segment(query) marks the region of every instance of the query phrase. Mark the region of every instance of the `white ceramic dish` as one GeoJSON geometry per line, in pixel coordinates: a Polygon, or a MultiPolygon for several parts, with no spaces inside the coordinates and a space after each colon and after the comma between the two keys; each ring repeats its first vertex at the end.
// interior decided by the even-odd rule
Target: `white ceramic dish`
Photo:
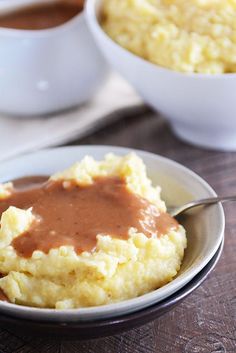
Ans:
{"type": "MultiPolygon", "coordinates": [[[[4,312],[14,316],[40,320],[63,321],[93,320],[97,319],[113,317],[136,311],[149,306],[169,296],[181,288],[192,279],[195,275],[201,271],[214,255],[218,248],[223,238],[225,220],[222,205],[218,204],[210,207],[189,218],[188,222],[185,224],[188,234],[188,246],[180,272],[176,278],[170,283],[161,288],[137,298],[124,301],[119,303],[96,307],[68,310],[40,309],[20,306],[4,302],[0,303],[0,312],[4,312]]],[[[69,166],[82,158],[86,155],[90,155],[97,159],[102,159],[106,153],[112,152],[121,155],[128,154],[131,150],[127,148],[123,148],[107,146],[81,146],[77,147],[69,147],[45,150],[40,152],[33,153],[1,164],[0,177],[0,182],[2,182],[26,175],[44,174],[48,175],[69,166]]],[[[143,160],[147,167],[148,175],[152,179],[154,184],[158,184],[162,186],[162,196],[168,204],[175,204],[184,202],[191,199],[215,196],[216,194],[208,184],[193,172],[177,163],[162,157],[149,153],[140,151],[136,151],[143,160]]]]}
{"type": "Polygon", "coordinates": [[[135,55],[118,45],[111,39],[106,34],[102,29],[98,21],[102,0],[87,0],[86,7],[86,18],[97,44],[104,54],[110,64],[132,84],[148,104],[165,115],[170,122],[173,129],[178,136],[191,143],[210,148],[225,150],[236,150],[236,106],[235,102],[236,98],[236,74],[207,75],[205,74],[185,74],[172,71],[153,64],[135,55]]]}
{"type": "MultiPolygon", "coordinates": [[[[4,28],[0,28],[0,112],[17,115],[36,115],[50,113],[79,105],[89,99],[103,83],[106,76],[107,68],[105,61],[97,48],[85,22],[83,11],[67,22],[57,27],[40,30],[20,30],[4,28]]],[[[0,0],[0,10],[1,14],[27,5],[45,2],[52,2],[56,0],[0,0]]]]}

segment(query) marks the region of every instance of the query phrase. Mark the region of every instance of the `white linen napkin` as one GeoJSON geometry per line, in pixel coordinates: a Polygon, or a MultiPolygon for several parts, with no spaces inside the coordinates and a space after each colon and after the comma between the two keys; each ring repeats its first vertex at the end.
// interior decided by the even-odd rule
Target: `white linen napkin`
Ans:
{"type": "Polygon", "coordinates": [[[108,121],[118,119],[121,113],[125,109],[132,110],[135,114],[136,110],[143,107],[143,102],[126,81],[116,74],[112,74],[106,83],[91,101],[73,110],[62,112],[59,114],[48,116],[24,118],[20,117],[11,117],[0,114],[0,161],[8,159],[24,153],[50,146],[55,146],[86,135],[89,132],[93,131],[106,124],[108,121]]]}

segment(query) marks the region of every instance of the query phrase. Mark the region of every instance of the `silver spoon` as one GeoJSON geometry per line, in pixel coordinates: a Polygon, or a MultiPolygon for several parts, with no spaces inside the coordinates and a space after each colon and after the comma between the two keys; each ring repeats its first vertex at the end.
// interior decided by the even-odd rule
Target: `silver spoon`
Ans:
{"type": "Polygon", "coordinates": [[[198,200],[194,200],[185,204],[180,206],[176,206],[172,207],[173,206],[167,207],[167,212],[173,217],[175,217],[183,213],[188,210],[198,206],[215,204],[216,203],[230,201],[236,201],[236,196],[227,196],[225,197],[217,197],[202,199],[198,200]]]}

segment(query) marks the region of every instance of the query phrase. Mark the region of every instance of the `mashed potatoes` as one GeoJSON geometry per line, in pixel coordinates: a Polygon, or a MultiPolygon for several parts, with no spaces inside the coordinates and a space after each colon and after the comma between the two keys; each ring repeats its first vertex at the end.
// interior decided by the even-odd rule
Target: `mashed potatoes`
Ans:
{"type": "Polygon", "coordinates": [[[208,73],[212,74],[217,73],[223,73],[236,72],[236,0],[179,0],[103,0],[103,26],[108,35],[122,46],[147,60],[164,67],[178,71],[187,72],[208,73]]]}
{"type": "MultiPolygon", "coordinates": [[[[0,272],[4,275],[0,280],[0,287],[12,303],[22,304],[32,306],[62,309],[83,307],[100,305],[120,301],[138,296],[160,287],[173,279],[180,267],[186,245],[186,235],[182,226],[159,237],[155,236],[148,238],[134,229],[130,228],[128,240],[117,239],[108,235],[97,235],[97,245],[95,251],[77,254],[72,246],[62,246],[50,250],[48,254],[35,250],[30,258],[25,258],[18,255],[10,242],[28,229],[34,220],[33,209],[24,210],[14,207],[10,207],[2,214],[0,234],[0,272]]],[[[124,178],[130,191],[145,198],[154,204],[162,212],[166,210],[164,202],[160,198],[160,188],[152,186],[146,174],[146,169],[141,159],[134,154],[123,157],[108,154],[104,160],[99,162],[90,157],[85,157],[81,162],[77,163],[67,170],[52,176],[50,180],[63,180],[65,187],[71,180],[79,185],[92,184],[95,177],[100,176],[118,176],[124,178]]],[[[7,197],[12,187],[8,184],[0,187],[1,195],[7,197]]]]}

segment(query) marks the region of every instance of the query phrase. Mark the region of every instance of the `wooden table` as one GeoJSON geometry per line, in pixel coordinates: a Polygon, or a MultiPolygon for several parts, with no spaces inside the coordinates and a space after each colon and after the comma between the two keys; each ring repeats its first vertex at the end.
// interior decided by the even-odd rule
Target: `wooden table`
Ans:
{"type": "MultiPolygon", "coordinates": [[[[159,319],[140,328],[117,336],[92,341],[80,342],[61,342],[59,338],[53,341],[14,334],[4,330],[0,330],[0,353],[99,353],[225,353],[236,353],[236,233],[236,204],[226,204],[225,208],[226,216],[226,234],[225,245],[222,257],[216,268],[200,288],[195,291],[181,304],[172,311],[159,319]]],[[[105,144],[131,147],[153,152],[175,160],[192,169],[208,181],[218,193],[224,195],[236,193],[236,153],[225,153],[205,150],[193,147],[178,140],[172,133],[166,122],[149,111],[136,117],[124,117],[119,121],[88,137],[74,143],[75,144],[105,144]]]]}

